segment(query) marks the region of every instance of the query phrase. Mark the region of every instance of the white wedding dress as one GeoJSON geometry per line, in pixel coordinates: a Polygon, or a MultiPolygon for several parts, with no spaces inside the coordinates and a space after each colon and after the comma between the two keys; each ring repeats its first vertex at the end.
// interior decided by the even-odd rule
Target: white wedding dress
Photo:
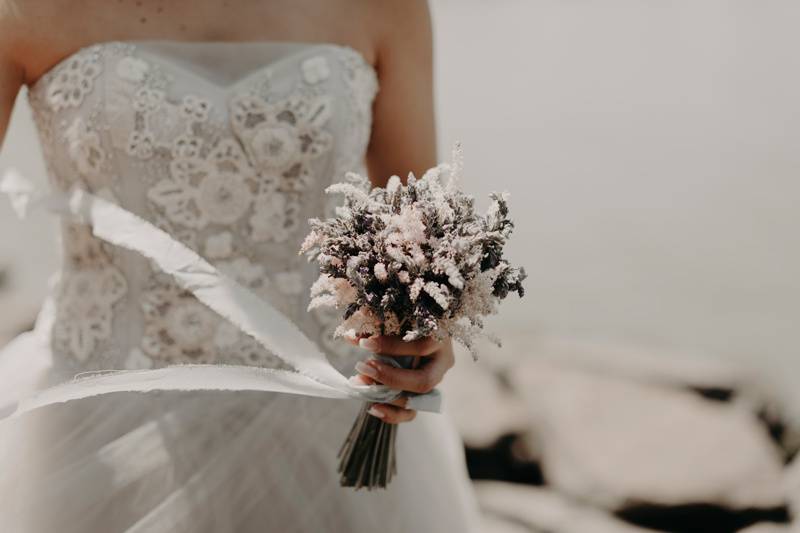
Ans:
{"type": "MultiPolygon", "coordinates": [[[[53,190],[66,191],[77,186],[150,222],[289,317],[305,335],[319,345],[332,364],[347,376],[362,353],[330,335],[339,317],[334,313],[307,312],[308,290],[318,271],[297,253],[310,217],[330,215],[331,204],[322,191],[348,171],[361,169],[371,127],[371,103],[379,87],[375,71],[357,51],[341,45],[311,43],[128,41],[101,43],[80,49],[55,66],[30,88],[29,96],[53,190]]],[[[446,416],[426,413],[400,428],[397,442],[398,474],[386,491],[357,491],[339,486],[336,454],[358,411],[359,402],[270,392],[162,390],[144,393],[118,392],[49,405],[0,421],[0,530],[25,533],[204,532],[411,532],[462,533],[476,530],[477,512],[465,470],[462,447],[446,416]]],[[[90,371],[152,369],[192,363],[292,369],[251,336],[204,304],[144,255],[97,238],[87,222],[62,217],[63,266],[33,331],[19,336],[0,353],[0,407],[7,416],[22,398],[90,371]]]]}

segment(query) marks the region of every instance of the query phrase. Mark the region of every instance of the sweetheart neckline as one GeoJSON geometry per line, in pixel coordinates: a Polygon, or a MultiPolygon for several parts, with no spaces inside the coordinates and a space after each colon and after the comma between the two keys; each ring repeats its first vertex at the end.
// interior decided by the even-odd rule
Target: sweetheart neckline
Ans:
{"type": "MultiPolygon", "coordinates": [[[[357,57],[361,63],[371,71],[377,80],[378,73],[376,68],[361,51],[349,45],[330,42],[293,41],[277,40],[259,40],[243,41],[221,40],[197,40],[193,41],[172,39],[128,39],[126,40],[113,40],[99,41],[82,46],[63,57],[42,73],[36,80],[29,84],[25,84],[30,92],[34,92],[58,69],[82,53],[96,47],[104,47],[118,45],[131,45],[135,47],[146,45],[155,45],[162,44],[182,46],[268,46],[292,46],[301,50],[317,48],[326,48],[348,53],[357,57]]],[[[266,63],[263,68],[269,67],[266,63]]]]}

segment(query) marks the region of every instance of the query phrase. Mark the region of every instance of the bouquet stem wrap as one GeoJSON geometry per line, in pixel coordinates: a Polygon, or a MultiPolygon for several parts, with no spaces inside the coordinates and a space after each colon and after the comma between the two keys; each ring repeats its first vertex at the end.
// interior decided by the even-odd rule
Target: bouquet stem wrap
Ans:
{"type": "MultiPolygon", "coordinates": [[[[385,488],[397,472],[395,447],[396,435],[399,427],[395,424],[389,424],[368,413],[369,404],[364,404],[361,409],[349,433],[338,454],[340,461],[339,469],[341,486],[358,488],[385,488]]],[[[413,369],[419,365],[420,358],[412,356],[390,357],[377,355],[376,358],[387,364],[402,368],[413,369]]]]}

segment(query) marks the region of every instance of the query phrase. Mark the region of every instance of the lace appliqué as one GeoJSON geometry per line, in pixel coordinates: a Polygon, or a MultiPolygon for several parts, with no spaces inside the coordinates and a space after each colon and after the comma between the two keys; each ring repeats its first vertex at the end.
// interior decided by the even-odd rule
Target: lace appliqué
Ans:
{"type": "MultiPolygon", "coordinates": [[[[295,268],[296,251],[291,243],[304,219],[317,213],[325,183],[348,170],[359,170],[370,131],[371,103],[377,89],[374,71],[357,52],[338,47],[303,56],[289,66],[295,73],[278,77],[272,65],[235,86],[221,100],[206,98],[202,87],[186,95],[171,84],[180,76],[169,65],[139,53],[136,44],[112,43],[88,48],[59,65],[29,95],[47,160],[57,171],[51,176],[59,185],[82,181],[94,189],[106,187],[117,174],[126,178],[125,192],[137,192],[123,199],[167,232],[208,258],[221,270],[301,323],[306,317],[303,301],[309,287],[301,269],[295,268]],[[66,156],[72,173],[56,165],[66,156]]],[[[85,368],[105,368],[109,359],[126,368],[147,368],[177,363],[227,363],[277,367],[286,366],[252,338],[233,327],[165,276],[153,270],[136,284],[138,315],[135,330],[143,334],[132,345],[116,346],[112,331],[114,313],[129,291],[125,278],[112,261],[111,250],[97,241],[85,227],[70,227],[66,249],[70,257],[60,281],[53,338],[54,347],[67,352],[85,368]]],[[[315,310],[309,335],[317,338],[337,366],[351,364],[359,351],[332,335],[339,317],[315,310]]]]}
{"type": "Polygon", "coordinates": [[[138,367],[159,366],[188,362],[202,364],[222,363],[255,365],[266,367],[281,367],[282,361],[252,338],[244,333],[202,304],[189,292],[181,289],[166,275],[158,273],[153,275],[143,294],[141,307],[145,318],[144,331],[140,353],[133,352],[129,355],[130,363],[138,367]],[[141,358],[148,357],[152,363],[141,358]]]}
{"type": "Polygon", "coordinates": [[[87,227],[75,224],[66,226],[65,241],[68,256],[66,261],[69,265],[62,274],[58,288],[57,320],[54,325],[53,340],[57,349],[66,351],[81,362],[85,362],[94,352],[99,343],[110,339],[112,332],[113,306],[127,293],[127,283],[125,277],[111,262],[102,242],[93,237],[87,227]]]}
{"type": "MultiPolygon", "coordinates": [[[[337,152],[332,181],[337,182],[343,181],[347,172],[357,172],[361,174],[367,174],[364,170],[364,154],[368,145],[372,127],[372,104],[379,88],[377,75],[373,67],[356,51],[340,56],[339,61],[342,68],[344,80],[348,87],[348,99],[349,108],[345,116],[346,121],[344,125],[345,134],[341,136],[342,146],[337,152]]],[[[325,195],[324,204],[324,216],[329,217],[335,216],[336,207],[342,200],[335,195],[325,195]]]]}
{"type": "MultiPolygon", "coordinates": [[[[212,144],[188,127],[183,134],[173,140],[171,149],[170,176],[148,190],[148,198],[172,222],[198,231],[212,224],[223,225],[235,224],[247,213],[246,235],[253,242],[285,242],[299,225],[300,193],[308,188],[312,177],[309,163],[331,149],[331,134],[321,129],[330,116],[330,102],[323,98],[311,100],[298,96],[292,96],[276,104],[270,104],[255,96],[235,97],[231,103],[233,128],[238,138],[224,137],[212,144]]],[[[189,125],[207,120],[209,108],[206,102],[187,95],[180,110],[189,125]]],[[[148,133],[144,145],[151,145],[159,133],[148,133]]],[[[142,156],[152,155],[148,148],[142,156]]]]}
{"type": "Polygon", "coordinates": [[[100,177],[103,165],[106,160],[106,153],[102,146],[99,134],[80,117],[76,117],[66,132],[67,150],[70,157],[82,176],[88,178],[100,177]]]}
{"type": "Polygon", "coordinates": [[[78,107],[83,101],[86,95],[92,91],[95,80],[102,71],[102,67],[98,48],[91,48],[81,52],[70,58],[65,62],[59,65],[48,85],[45,98],[47,102],[53,111],[58,111],[68,108],[78,107]]]}
{"type": "Polygon", "coordinates": [[[236,223],[250,208],[260,188],[257,178],[238,144],[231,139],[224,139],[208,151],[203,140],[196,136],[184,135],[174,140],[170,167],[170,177],[160,181],[147,192],[148,199],[161,209],[170,221],[194,229],[202,229],[211,224],[226,226],[236,223]]]}

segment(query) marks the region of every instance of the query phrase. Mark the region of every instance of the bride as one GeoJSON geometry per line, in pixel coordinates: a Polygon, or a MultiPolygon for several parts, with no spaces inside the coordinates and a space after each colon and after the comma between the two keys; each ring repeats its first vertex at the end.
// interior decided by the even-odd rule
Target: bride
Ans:
{"type": "MultiPolygon", "coordinates": [[[[309,286],[318,272],[297,253],[309,218],[331,212],[322,190],[364,164],[375,185],[383,185],[391,174],[418,173],[436,164],[432,86],[431,27],[425,0],[106,1],[98,0],[32,2],[0,0],[0,141],[4,137],[16,94],[26,85],[52,190],[65,191],[76,186],[118,205],[160,228],[281,311],[320,346],[335,368],[362,381],[415,392],[431,391],[453,364],[452,345],[428,340],[406,343],[392,337],[374,338],[355,346],[331,337],[338,316],[307,310],[309,286]],[[363,361],[370,351],[392,355],[422,355],[426,363],[414,371],[363,361]]],[[[268,392],[222,391],[163,391],[144,394],[119,392],[44,407],[0,422],[0,522],[5,532],[111,533],[116,532],[474,532],[477,516],[459,442],[446,417],[412,411],[401,402],[371,405],[370,414],[391,423],[405,423],[397,435],[398,475],[385,491],[357,491],[339,486],[335,455],[359,409],[359,403],[268,392]]],[[[0,407],[6,415],[21,398],[87,371],[158,368],[189,363],[286,368],[287,364],[207,306],[146,257],[98,238],[86,223],[64,216],[61,220],[63,266],[32,331],[18,336],[0,354],[0,407]]]]}

